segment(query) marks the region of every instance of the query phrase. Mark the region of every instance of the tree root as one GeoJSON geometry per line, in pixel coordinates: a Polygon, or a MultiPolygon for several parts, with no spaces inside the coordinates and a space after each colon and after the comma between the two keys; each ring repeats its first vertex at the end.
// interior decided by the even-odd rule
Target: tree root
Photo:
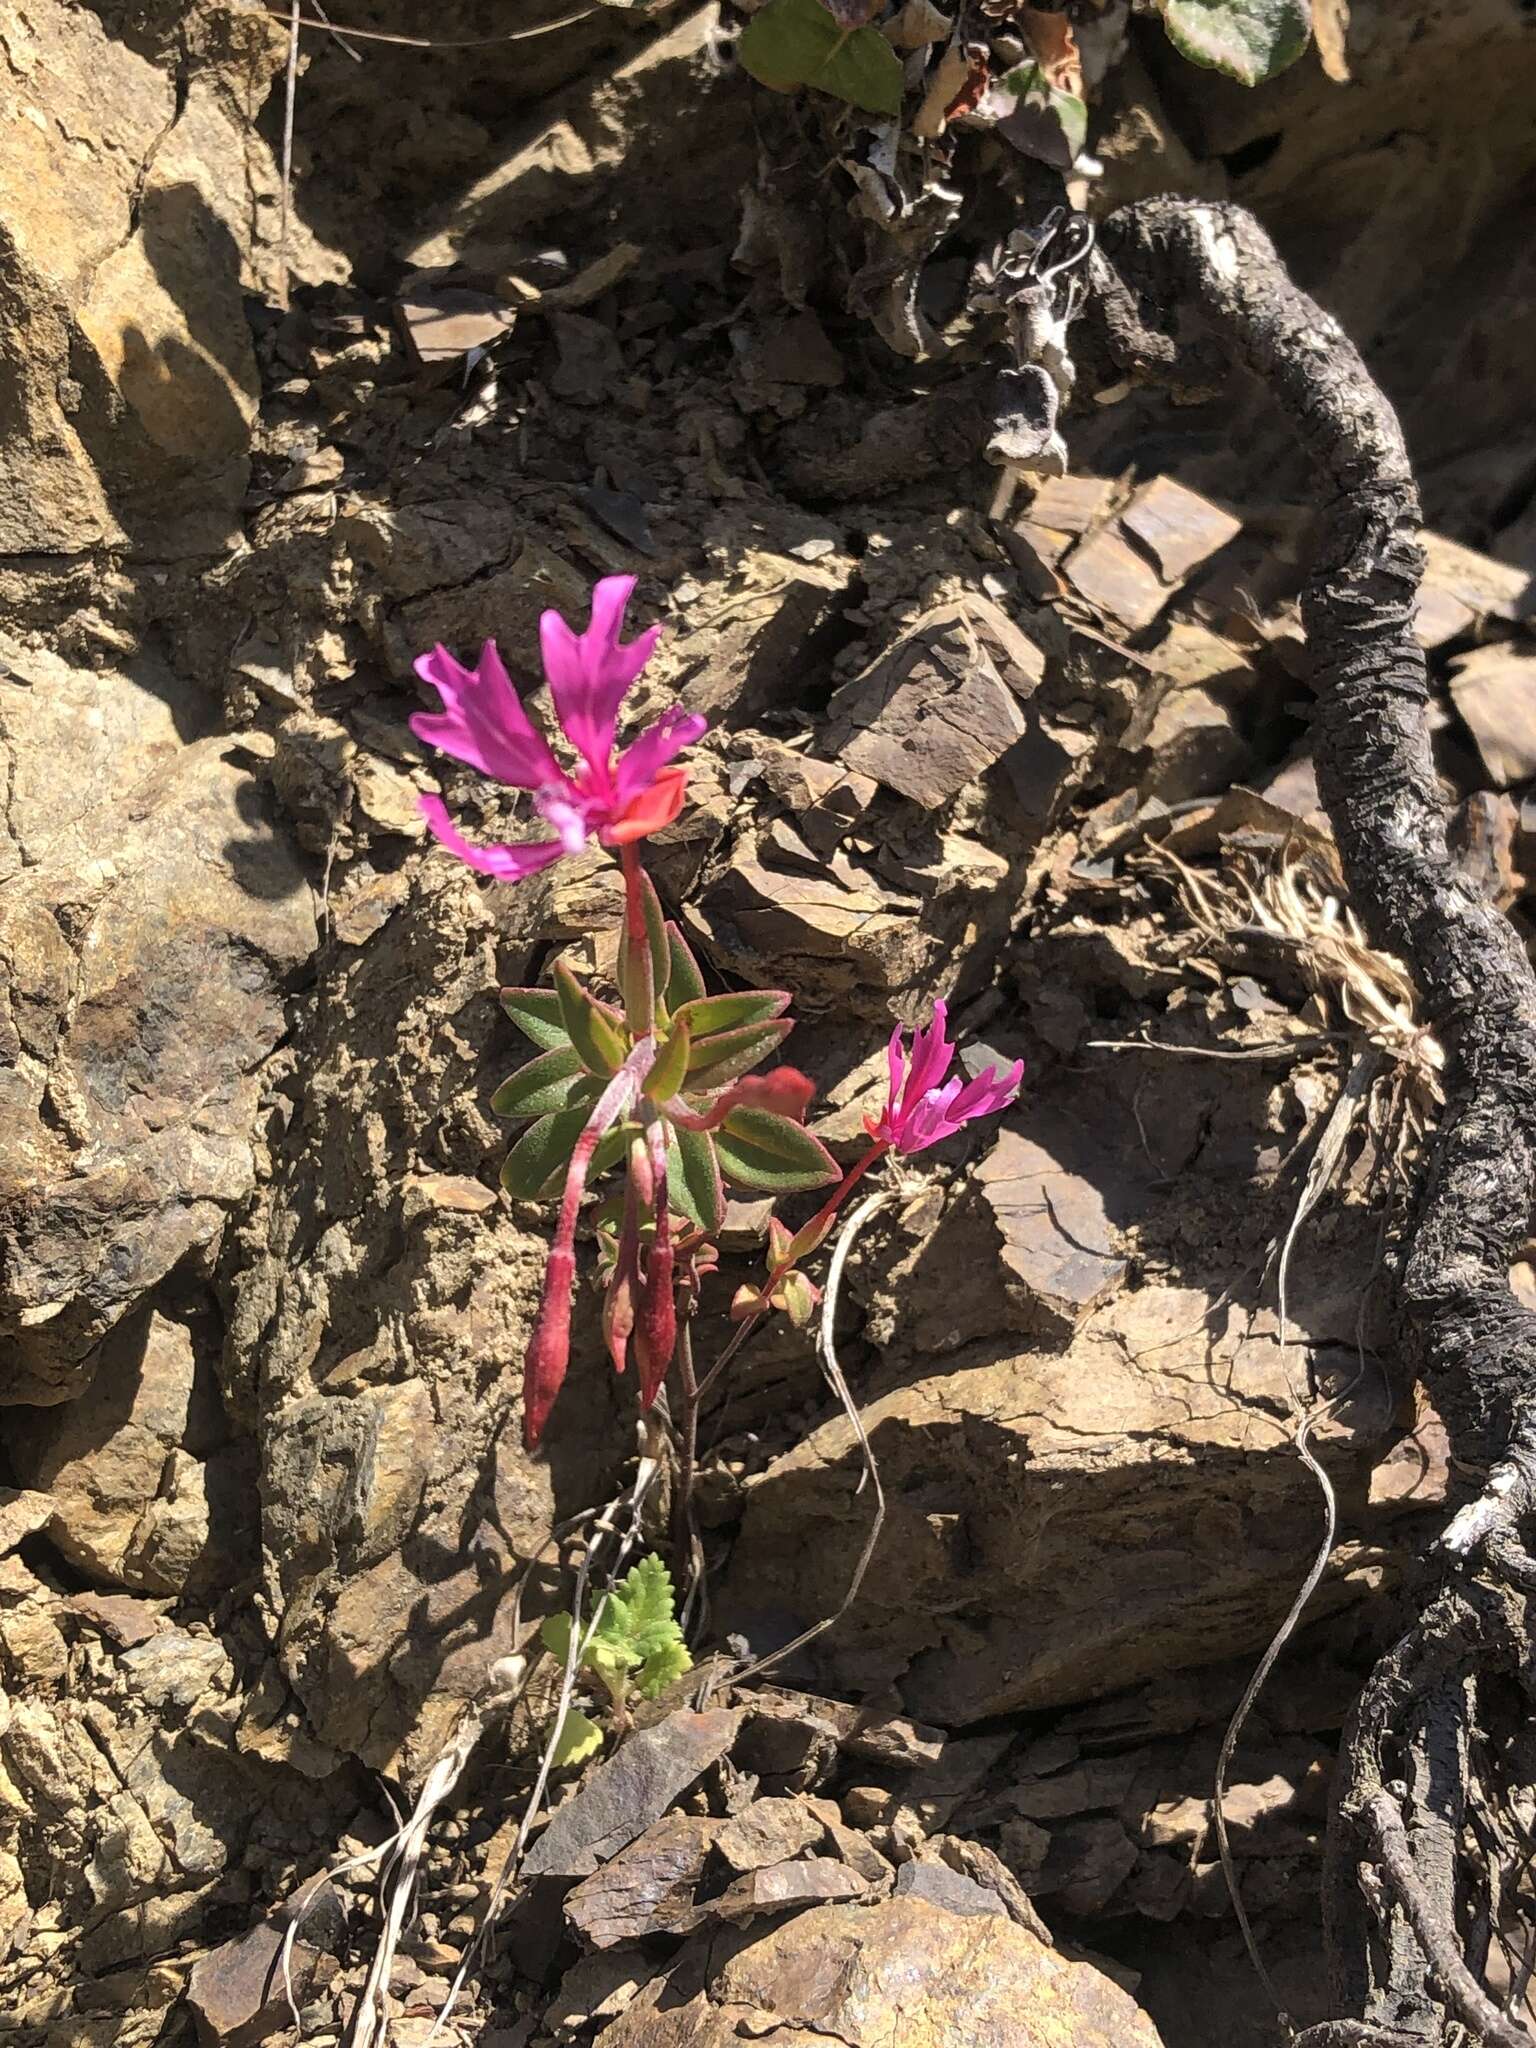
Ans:
{"type": "Polygon", "coordinates": [[[1417,493],[1397,417],[1338,324],[1292,283],[1264,231],[1237,207],[1164,199],[1128,206],[1100,226],[1081,363],[1108,383],[1131,376],[1170,386],[1178,397],[1209,388],[1217,362],[1255,375],[1290,421],[1316,473],[1322,533],[1301,606],[1317,693],[1317,774],[1354,904],[1374,945],[1410,963],[1428,1025],[1446,1048],[1445,1101],[1396,1269],[1403,1342],[1446,1423],[1457,1464],[1487,1471],[1485,1487],[1452,1518],[1430,1563],[1442,1586],[1370,1678],[1345,1743],[1331,1827],[1326,1913],[1336,2004],[1353,2013],[1298,2036],[1305,2048],[1383,2048],[1480,2040],[1495,2048],[1532,2048],[1531,2036],[1503,2013],[1463,1957],[1469,1895],[1489,1888],[1464,1842],[1471,1730],[1486,1708],[1485,1683],[1503,1672],[1529,1686],[1534,1659],[1522,1598],[1536,1571],[1516,1532],[1536,1502],[1536,1316],[1516,1301],[1507,1280],[1536,1189],[1536,978],[1514,929],[1460,872],[1449,848],[1426,722],[1427,676],[1413,627],[1422,564],[1417,493]]]}

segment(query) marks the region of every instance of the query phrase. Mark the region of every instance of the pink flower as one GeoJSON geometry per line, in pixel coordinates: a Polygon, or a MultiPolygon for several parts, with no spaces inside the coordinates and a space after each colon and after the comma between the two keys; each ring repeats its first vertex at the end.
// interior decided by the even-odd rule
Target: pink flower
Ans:
{"type": "Polygon", "coordinates": [[[577,636],[553,610],[541,615],[540,632],[544,664],[559,725],[581,760],[572,773],[561,768],[543,735],[531,723],[492,640],[485,643],[476,667],[466,670],[441,644],[415,662],[416,673],[440,693],[442,712],[415,714],[409,722],[416,736],[503,784],[532,791],[535,807],[557,836],[515,845],[474,846],[455,830],[440,796],[422,796],[420,809],[438,842],[477,871],[508,881],[517,881],[582,848],[594,836],[605,846],[621,846],[655,832],[676,818],[682,806],[687,771],[668,765],[705,732],[708,721],[675,705],[614,759],[615,728],[621,702],[653,651],[660,630],[654,627],[622,645],[618,636],[635,578],[605,577],[594,587],[591,624],[577,636]]]}
{"type": "Polygon", "coordinates": [[[1002,1110],[1016,1098],[1025,1068],[1019,1060],[1002,1076],[991,1066],[968,1083],[959,1075],[946,1079],[957,1048],[946,1040],[947,1008],[941,1000],[935,1003],[929,1030],[914,1032],[909,1063],[899,1027],[893,1034],[888,1049],[890,1082],[887,1103],[880,1119],[866,1119],[866,1129],[873,1140],[910,1156],[957,1133],[966,1123],[1002,1110]]]}

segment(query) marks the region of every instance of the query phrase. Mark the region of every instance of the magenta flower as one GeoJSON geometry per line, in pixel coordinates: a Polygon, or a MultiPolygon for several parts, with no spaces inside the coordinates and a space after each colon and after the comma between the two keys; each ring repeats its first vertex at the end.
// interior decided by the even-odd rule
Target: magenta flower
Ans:
{"type": "Polygon", "coordinates": [[[941,1000],[935,1003],[930,1028],[914,1032],[909,1062],[899,1027],[892,1035],[888,1050],[890,1080],[887,1104],[879,1119],[866,1119],[865,1127],[873,1141],[908,1156],[949,1138],[969,1122],[1002,1110],[1016,1098],[1025,1068],[1020,1059],[1001,1077],[993,1066],[967,1083],[960,1074],[946,1079],[957,1048],[946,1040],[947,1008],[941,1000]]]}
{"type": "Polygon", "coordinates": [[[557,836],[521,844],[476,846],[455,831],[441,796],[422,796],[420,808],[440,844],[477,871],[508,881],[519,880],[582,848],[592,836],[605,846],[624,846],[673,822],[682,807],[687,771],[668,765],[706,731],[708,721],[675,705],[614,759],[615,729],[621,702],[653,651],[660,630],[654,627],[621,645],[619,632],[635,578],[603,578],[594,589],[590,625],[577,636],[553,610],[541,615],[540,633],[543,662],[560,728],[581,759],[572,773],[561,768],[543,735],[532,725],[492,640],[485,643],[476,667],[467,670],[441,644],[415,662],[416,673],[439,692],[442,712],[414,714],[408,722],[416,736],[503,784],[532,791],[535,808],[557,836]]]}

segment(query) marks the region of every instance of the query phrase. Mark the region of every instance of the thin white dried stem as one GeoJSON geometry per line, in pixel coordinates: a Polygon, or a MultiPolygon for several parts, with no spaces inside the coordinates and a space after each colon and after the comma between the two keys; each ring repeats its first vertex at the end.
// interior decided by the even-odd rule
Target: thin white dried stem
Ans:
{"type": "Polygon", "coordinates": [[[639,1540],[645,1504],[660,1472],[659,1425],[651,1415],[640,1419],[642,1447],[635,1479],[627,1494],[614,1498],[596,1520],[579,1565],[571,1610],[572,1622],[558,1697],[542,1751],[538,1771],[512,1844],[504,1860],[474,1934],[463,1955],[443,2005],[427,2035],[427,2048],[436,2040],[451,2015],[519,1869],[531,1830],[541,1811],[581,1662],[596,1630],[604,1599],[594,1601],[590,1620],[584,1620],[585,1597],[599,1550],[609,1536],[617,1539],[614,1557],[604,1568],[604,1597],[639,1540]],[[617,1518],[627,1509],[622,1526],[617,1518]]]}
{"type": "Polygon", "coordinates": [[[1295,1632],[1327,1568],[1337,1533],[1337,1500],[1331,1480],[1310,1446],[1313,1429],[1346,1403],[1362,1376],[1364,1365],[1347,1386],[1322,1404],[1300,1394],[1285,1364],[1290,1341],[1289,1263],[1300,1231],[1336,1174],[1349,1136],[1369,1097],[1381,1065],[1381,1055],[1372,1049],[1356,1059],[1321,1134],[1281,1247],[1278,1271],[1278,1341],[1295,1423],[1292,1446],[1317,1486],[1323,1503],[1323,1528],[1311,1566],[1242,1695],[1225,1732],[1215,1771],[1211,1811],[1224,1877],[1250,1960],[1283,2023],[1289,2021],[1285,2006],[1262,1957],[1239,1886],[1225,1815],[1225,1801],[1231,1764],[1249,1716],[1278,1659],[1295,1632]]]}
{"type": "Polygon", "coordinates": [[[893,1190],[884,1189],[870,1195],[845,1219],[837,1238],[828,1274],[820,1322],[818,1353],[822,1369],[856,1436],[865,1465],[857,1491],[870,1484],[876,1507],[867,1536],[846,1590],[837,1608],[782,1646],[731,1675],[733,1685],[759,1675],[827,1632],[847,1613],[859,1594],[882,1530],[886,1512],[886,1503],[877,1460],[836,1354],[835,1325],[843,1277],[852,1248],[865,1225],[896,1198],[893,1190]]]}

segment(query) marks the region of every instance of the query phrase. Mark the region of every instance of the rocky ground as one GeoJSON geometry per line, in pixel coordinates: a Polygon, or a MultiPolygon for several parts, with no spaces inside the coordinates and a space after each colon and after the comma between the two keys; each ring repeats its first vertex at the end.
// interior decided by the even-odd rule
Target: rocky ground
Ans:
{"type": "MultiPolygon", "coordinates": [[[[1291,2012],[1319,2010],[1318,1847],[1337,1735],[1448,1487],[1442,1430],[1399,1375],[1378,1309],[1381,1221],[1410,1175],[1422,1091],[1406,990],[1349,938],[1311,772],[1296,592],[1311,510],[1259,404],[1119,405],[1072,426],[1073,473],[988,518],[995,476],[971,450],[891,430],[983,354],[914,369],[828,299],[759,172],[754,93],[722,57],[713,13],[597,14],[537,41],[465,53],[305,40],[290,220],[281,228],[282,27],[246,7],[28,3],[0,26],[7,103],[0,160],[0,788],[0,1401],[0,2036],[66,2048],[297,2040],[278,1964],[295,1897],[310,1900],[290,1961],[305,2042],[343,2037],[378,1943],[377,1845],[521,1633],[509,1587],[531,1559],[530,1616],[565,1597],[550,1530],[611,1497],[633,1456],[630,1398],[599,1365],[594,1311],[541,1456],[521,1452],[517,1384],[548,1219],[497,1188],[508,1135],[487,1104],[516,1051],[495,990],[534,979],[558,948],[602,969],[619,915],[612,868],[596,859],[498,890],[424,847],[416,797],[441,775],[409,734],[415,652],[496,635],[515,674],[537,674],[537,614],[622,571],[665,632],[644,690],[710,714],[689,810],[653,844],[656,879],[713,973],[793,988],[824,1140],[851,1159],[889,1030],[946,995],[976,1054],[1029,1062],[1017,1110],[934,1154],[925,1187],[866,1233],[850,1273],[844,1354],[890,1501],[876,1564],[849,1614],[774,1680],[664,1697],[609,1759],[562,1783],[505,1925],[438,2038],[503,2047],[1020,2039],[1266,2045],[1280,2036],[1241,1949],[1206,1822],[1220,1730],[1314,1554],[1320,1506],[1291,1445],[1296,1385],[1340,1395],[1318,1442],[1342,1515],[1329,1571],[1239,1750],[1228,1808],[1249,1911],[1291,2012]],[[1282,1348],[1273,1259],[1344,1074],[1374,1041],[1384,1074],[1294,1265],[1282,1348]]],[[[1536,450],[1527,413],[1536,34],[1511,6],[1356,7],[1349,88],[1308,64],[1251,96],[1135,42],[1103,105],[1104,192],[1225,191],[1251,204],[1364,345],[1409,425],[1433,530],[1420,634],[1432,659],[1441,762],[1466,858],[1518,920],[1536,880],[1536,450]]],[[[704,1651],[763,1654],[840,1604],[870,1513],[857,1444],[802,1337],[784,1330],[745,1351],[711,1405],[700,1499],[712,1572],[704,1651]]],[[[537,1705],[495,1725],[434,1822],[389,1989],[401,2048],[427,2041],[516,1829],[536,1762],[537,1705]]],[[[733,1207],[727,1265],[759,1260],[766,1211],[733,1207]]],[[[449,770],[454,806],[494,828],[486,785],[449,770]]],[[[443,32],[492,33],[505,10],[444,9],[443,32]]]]}

